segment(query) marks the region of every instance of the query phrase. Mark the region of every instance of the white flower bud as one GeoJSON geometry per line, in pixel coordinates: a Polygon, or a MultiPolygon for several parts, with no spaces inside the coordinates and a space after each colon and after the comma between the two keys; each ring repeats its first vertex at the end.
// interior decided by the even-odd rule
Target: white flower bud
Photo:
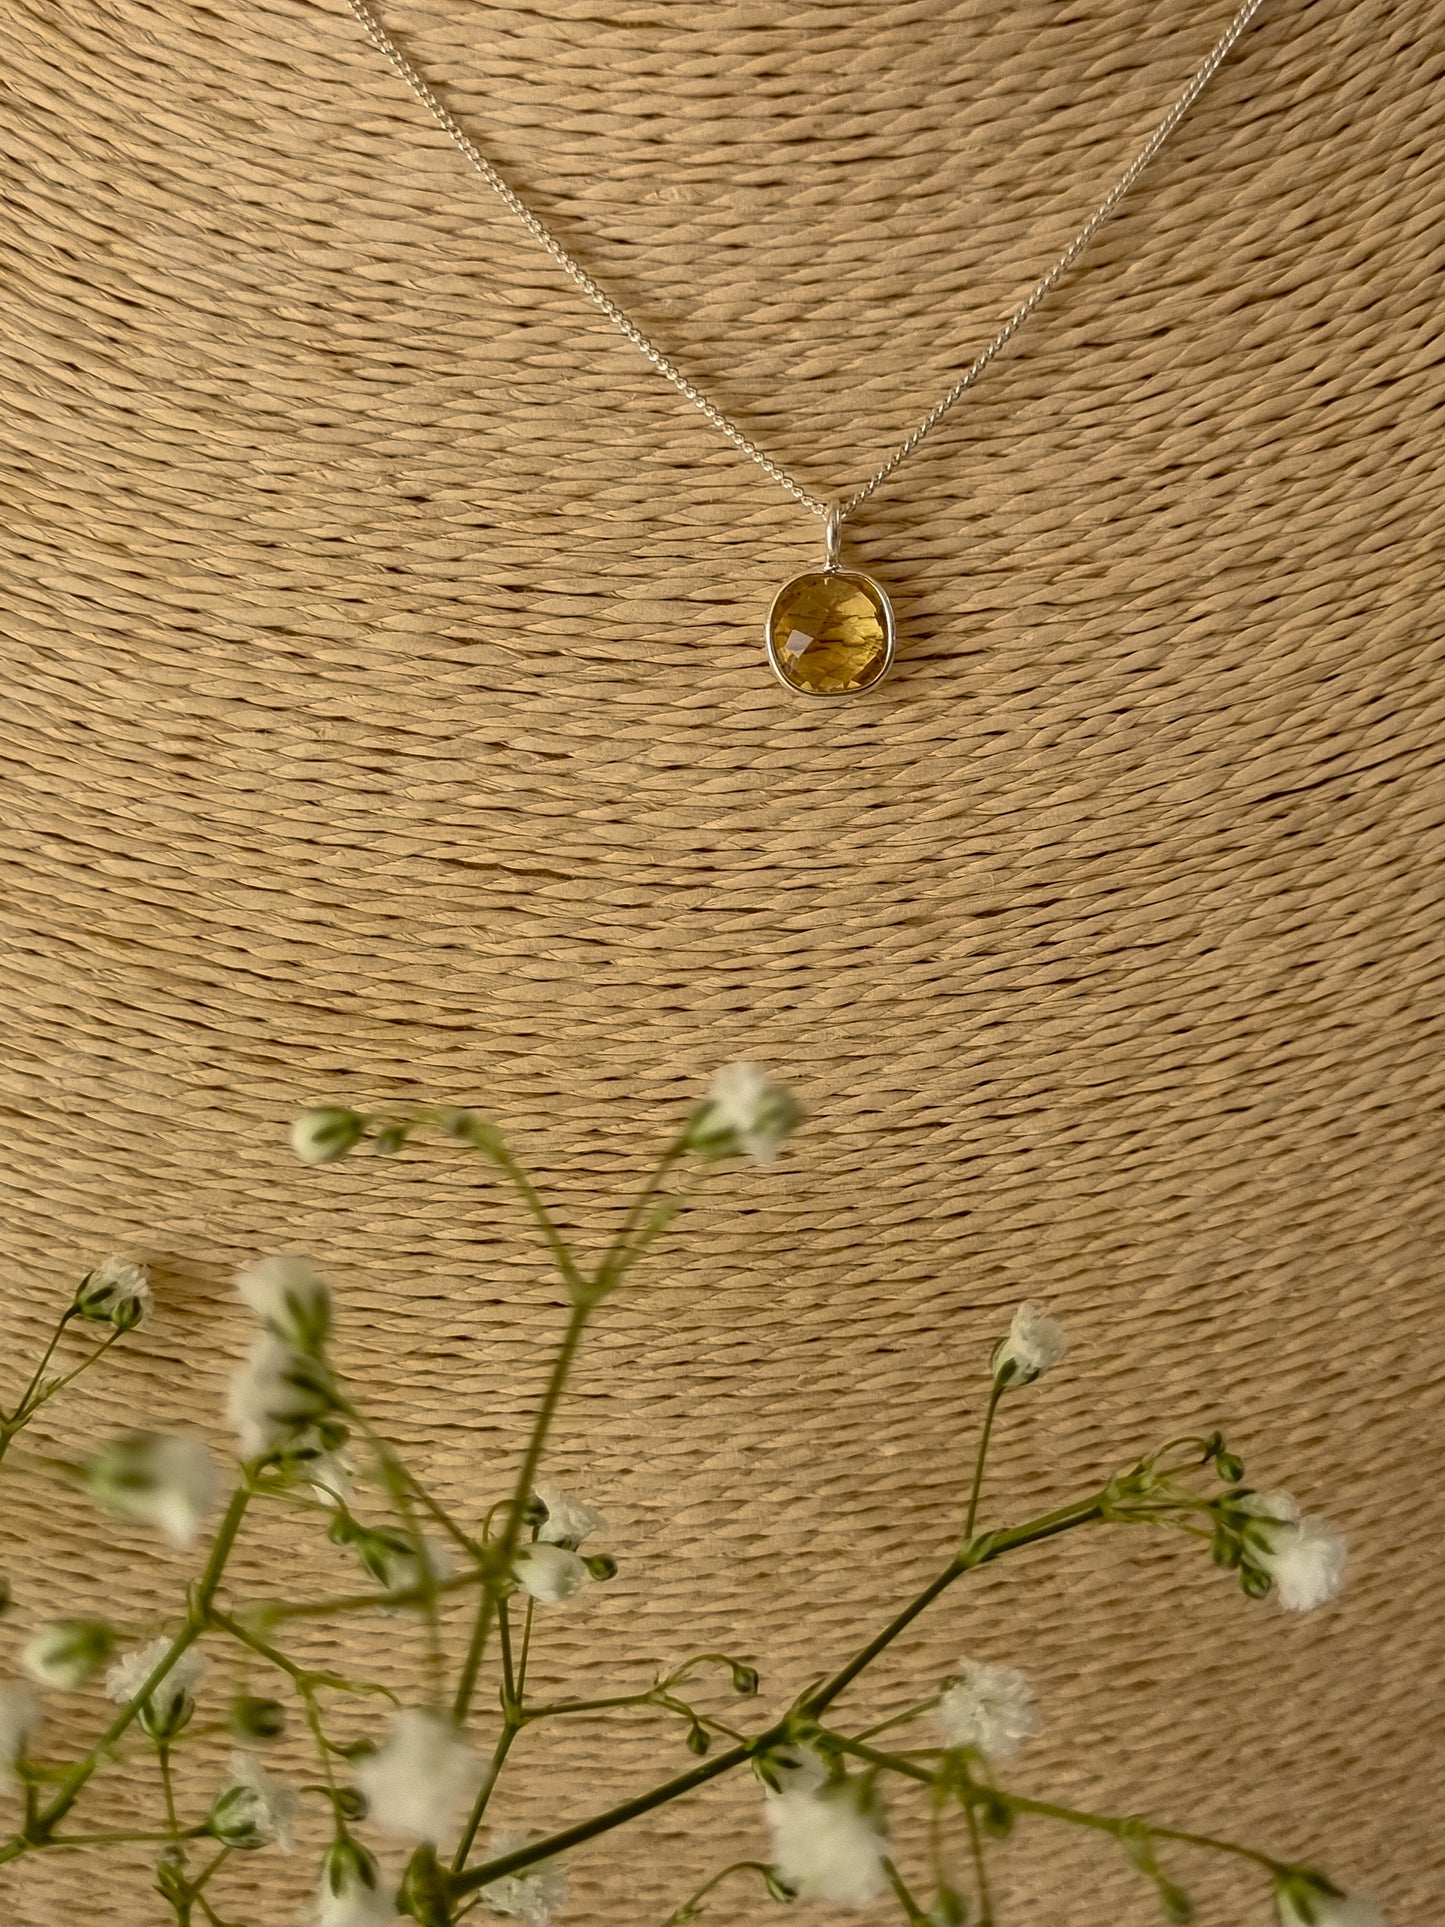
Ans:
{"type": "Polygon", "coordinates": [[[1025,1676],[1015,1668],[966,1659],[956,1677],[948,1683],[938,1703],[937,1717],[949,1748],[974,1748],[996,1762],[1011,1757],[1022,1743],[1035,1735],[1039,1724],[1032,1691],[1025,1676]]]}
{"type": "Polygon", "coordinates": [[[295,1823],[300,1804],[298,1794],[265,1771],[252,1753],[237,1751],[231,1757],[231,1778],[214,1801],[207,1823],[212,1836],[226,1846],[247,1852],[273,1844],[288,1854],[293,1849],[295,1823]]]}
{"type": "Polygon", "coordinates": [[[18,1680],[0,1681],[0,1789],[8,1789],[18,1784],[17,1765],[25,1756],[32,1738],[41,1723],[42,1709],[39,1697],[27,1682],[18,1680]]]}
{"type": "Polygon", "coordinates": [[[335,1839],[324,1857],[318,1895],[318,1927],[392,1927],[393,1922],[402,1927],[392,1900],[382,1891],[380,1872],[375,1858],[349,1835],[335,1839]]]}
{"type": "Polygon", "coordinates": [[[309,1164],[323,1164],[343,1157],[360,1141],[365,1129],[365,1119],[359,1114],[345,1107],[322,1106],[309,1109],[298,1116],[291,1127],[290,1140],[293,1151],[300,1160],[309,1164]]]}
{"type": "Polygon", "coordinates": [[[759,1068],[745,1062],[720,1070],[713,1079],[708,1095],[695,1113],[687,1132],[688,1145],[710,1157],[747,1155],[761,1165],[771,1165],[780,1144],[801,1119],[801,1109],[789,1090],[771,1082],[759,1068]]]}
{"type": "MultiPolygon", "coordinates": [[[[206,1657],[194,1646],[187,1648],[139,1708],[139,1721],[145,1731],[158,1741],[174,1738],[188,1722],[194,1710],[192,1691],[209,1667],[206,1657]]],[[[136,1698],[150,1676],[171,1649],[172,1641],[159,1637],[144,1646],[126,1651],[108,1671],[105,1684],[106,1695],[118,1704],[127,1704],[136,1698]]]]}
{"type": "Polygon", "coordinates": [[[606,1530],[606,1521],[588,1506],[555,1487],[540,1484],[535,1490],[535,1497],[545,1509],[546,1517],[538,1529],[537,1538],[542,1542],[564,1546],[575,1551],[589,1536],[606,1530]]]}
{"type": "Polygon", "coordinates": [[[793,1766],[783,1763],[782,1789],[765,1793],[765,1814],[773,1836],[772,1867],[799,1900],[828,1902],[836,1905],[863,1906],[877,1897],[885,1887],[883,1815],[870,1788],[860,1779],[830,1780],[821,1761],[810,1749],[798,1748],[793,1766]]]}
{"type": "Polygon", "coordinates": [[[1013,1389],[1035,1380],[1062,1359],[1067,1349],[1067,1337],[1061,1324],[1032,1303],[1023,1303],[1015,1312],[1009,1333],[996,1347],[992,1357],[991,1369],[996,1385],[1002,1390],[1013,1389]]]}
{"type": "Polygon", "coordinates": [[[319,1355],[329,1335],[331,1322],[331,1288],[305,1257],[285,1254],[260,1260],[240,1271],[235,1282],[242,1298],[273,1333],[307,1355],[319,1355]]]}
{"type": "Polygon", "coordinates": [[[370,1819],[384,1832],[435,1843],[457,1825],[481,1781],[481,1762],[458,1728],[448,1719],[416,1708],[398,1712],[383,1745],[357,1765],[356,1779],[368,1802],[370,1819]]]}
{"type": "Polygon", "coordinates": [[[1245,1565],[1265,1573],[1285,1610],[1307,1612],[1334,1598],[1342,1588],[1347,1554],[1346,1541],[1334,1526],[1321,1518],[1301,1514],[1297,1502],[1286,1492],[1249,1493],[1237,1503],[1237,1509],[1251,1516],[1243,1529],[1245,1565]]]}
{"type": "Polygon", "coordinates": [[[258,1335],[245,1359],[233,1372],[228,1385],[227,1416],[237,1435],[241,1457],[246,1462],[274,1454],[334,1409],[334,1400],[322,1366],[269,1329],[258,1335]]]}
{"type": "MultiPolygon", "coordinates": [[[[550,1927],[565,1904],[567,1893],[567,1876],[563,1864],[554,1857],[533,1863],[517,1874],[504,1876],[488,1884],[482,1891],[483,1904],[494,1914],[520,1920],[524,1927],[550,1927]]],[[[528,1844],[528,1836],[516,1831],[498,1831],[490,1839],[487,1858],[495,1860],[528,1844]]]]}
{"type": "Polygon", "coordinates": [[[219,1473],[208,1449],[199,1438],[136,1432],[116,1439],[86,1463],[82,1477],[86,1488],[97,1501],[119,1513],[157,1527],[179,1549],[192,1547],[219,1497],[219,1473]]]}
{"type": "Polygon", "coordinates": [[[520,1548],[513,1561],[513,1575],[521,1589],[540,1603],[555,1604],[571,1598],[579,1591],[587,1576],[586,1566],[574,1551],[559,1545],[541,1541],[520,1548]]]}
{"type": "Polygon", "coordinates": [[[92,1322],[107,1323],[119,1331],[134,1329],[142,1323],[152,1308],[152,1295],[146,1268],[140,1264],[109,1255],[85,1276],[77,1290],[73,1307],[79,1316],[92,1322]]]}
{"type": "Polygon", "coordinates": [[[40,1684],[59,1690],[75,1690],[85,1685],[109,1658],[114,1646],[114,1633],[104,1622],[87,1620],[60,1620],[40,1627],[25,1645],[20,1662],[28,1674],[40,1684]]]}

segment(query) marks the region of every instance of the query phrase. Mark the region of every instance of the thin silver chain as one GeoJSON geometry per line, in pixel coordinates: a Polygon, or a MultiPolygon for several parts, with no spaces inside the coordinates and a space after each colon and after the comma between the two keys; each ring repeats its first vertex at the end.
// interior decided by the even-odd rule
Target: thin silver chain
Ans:
{"type": "Polygon", "coordinates": [[[1246,0],[1200,67],[1118,180],[1056,261],[962,375],[881,466],[851,496],[837,501],[819,497],[763,450],[725,411],[707,397],[601,286],[487,159],[395,42],[367,0],[347,0],[362,27],[493,190],[552,259],[628,341],[724,436],[803,506],[830,526],[830,547],[836,543],[836,530],[900,467],[938,425],[1075,262],[1179,124],[1256,14],[1264,0],[1246,0]]]}

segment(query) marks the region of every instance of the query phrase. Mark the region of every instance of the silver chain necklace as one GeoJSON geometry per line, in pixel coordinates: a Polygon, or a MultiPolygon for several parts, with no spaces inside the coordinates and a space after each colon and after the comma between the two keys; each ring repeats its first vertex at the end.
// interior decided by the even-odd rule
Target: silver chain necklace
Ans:
{"type": "Polygon", "coordinates": [[[397,44],[367,0],[347,0],[352,11],[368,35],[493,190],[552,259],[627,340],[723,435],[824,525],[824,568],[792,578],[775,596],[764,627],[768,661],[778,680],[795,693],[824,696],[853,695],[877,687],[893,664],[896,628],[888,596],[870,576],[841,566],[842,525],[889,479],[938,425],[1075,262],[1188,112],[1264,2],[1247,0],[1168,111],[1068,246],[958,379],[880,467],[849,496],[830,499],[817,496],[754,441],[734,419],[707,397],[606,291],[486,158],[397,44]]]}

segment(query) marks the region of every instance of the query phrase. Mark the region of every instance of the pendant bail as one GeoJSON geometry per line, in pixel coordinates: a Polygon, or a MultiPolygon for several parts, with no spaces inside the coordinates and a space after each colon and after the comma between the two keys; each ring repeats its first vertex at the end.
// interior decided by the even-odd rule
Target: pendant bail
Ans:
{"type": "Polygon", "coordinates": [[[834,501],[829,506],[825,520],[825,573],[835,573],[840,567],[841,535],[843,520],[843,512],[839,503],[834,501]]]}

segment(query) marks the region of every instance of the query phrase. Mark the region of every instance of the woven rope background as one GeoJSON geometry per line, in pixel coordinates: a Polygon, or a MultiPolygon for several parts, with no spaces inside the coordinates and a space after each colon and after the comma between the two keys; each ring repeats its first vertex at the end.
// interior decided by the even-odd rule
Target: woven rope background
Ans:
{"type": "MultiPolygon", "coordinates": [[[[513,1211],[452,1156],[303,1173],[283,1147],[287,1118],[314,1098],[474,1100],[513,1131],[584,1243],[711,1068],[746,1054],[794,1081],[815,1120],[773,1174],[730,1172],[592,1345],[559,1433],[557,1469],[609,1512],[623,1576],[549,1623],[543,1676],[576,1687],[595,1641],[613,1681],[709,1643],[753,1652],[780,1701],[934,1571],[957,1515],[986,1348],[1021,1295],[1045,1296],[1073,1329],[1074,1357],[1006,1426],[991,1490],[999,1519],[1075,1491],[1168,1432],[1222,1420],[1258,1468],[1342,1521],[1356,1547],[1347,1599],[1301,1622],[1243,1602],[1187,1545],[1101,1531],[1002,1567],[935,1613],[856,1704],[890,1707],[967,1651],[1026,1664],[1049,1715],[1020,1783],[1315,1853],[1424,1927],[1439,1894],[1440,1459],[1441,653],[1441,0],[1273,1],[1123,213],[967,402],[859,521],[852,551],[896,595],[904,652],[887,692],[850,708],[796,705],[765,674],[758,630],[773,587],[819,554],[818,529],[684,407],[519,236],[334,0],[4,0],[3,516],[6,1382],[77,1275],[105,1249],[138,1248],[157,1269],[157,1321],[8,1466],[0,1559],[20,1591],[3,1651],[53,1610],[106,1598],[143,1628],[191,1570],[136,1533],[122,1580],[82,1503],[55,1503],[35,1464],[142,1413],[210,1430],[245,1327],[228,1294],[234,1264],[268,1248],[311,1250],[345,1292],[344,1356],[437,1488],[476,1508],[501,1490],[559,1314],[513,1211]]],[[[681,361],[821,488],[868,473],[1058,250],[1224,23],[1225,7],[1164,0],[488,4],[395,0],[387,19],[465,122],[681,361]]],[[[709,1870],[764,1844],[741,1781],[575,1856],[573,1922],[651,1927],[709,1870]]],[[[1080,1927],[1156,1916],[1107,1843],[1031,1829],[996,1860],[1006,1919],[1080,1927]]],[[[499,1821],[571,1817],[688,1762],[674,1730],[538,1734],[499,1821]]],[[[11,1927],[161,1920],[146,1870],[57,1856],[0,1874],[11,1927]]],[[[256,1927],[293,1922],[314,1873],[306,1858],[252,1861],[218,1899],[256,1927]]],[[[267,1519],[248,1542],[242,1590],[278,1555],[321,1590],[342,1568],[267,1519]]],[[[1216,1922],[1263,1921],[1260,1887],[1179,1861],[1216,1922]]],[[[373,1632],[374,1665],[405,1675],[413,1628],[373,1632]]],[[[775,1916],[741,1888],[716,1906],[717,1927],[775,1916]]],[[[79,1699],[55,1742],[95,1729],[79,1699]]]]}

